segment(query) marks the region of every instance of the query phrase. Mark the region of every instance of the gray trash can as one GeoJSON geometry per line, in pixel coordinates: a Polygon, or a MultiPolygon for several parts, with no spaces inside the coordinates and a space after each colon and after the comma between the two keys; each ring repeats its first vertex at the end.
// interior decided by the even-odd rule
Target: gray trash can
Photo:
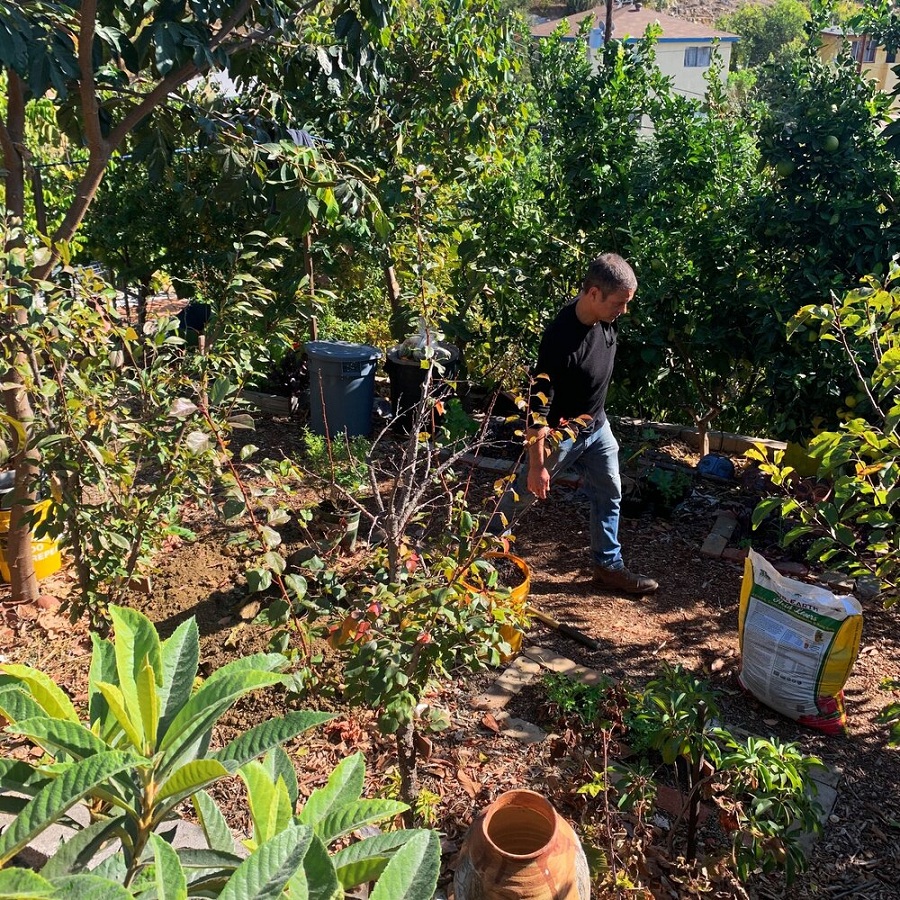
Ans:
{"type": "Polygon", "coordinates": [[[340,341],[312,341],[305,344],[309,362],[310,390],[310,427],[314,433],[334,438],[342,431],[351,436],[370,436],[372,428],[372,413],[374,397],[375,364],[382,354],[378,349],[371,346],[340,341]]]}

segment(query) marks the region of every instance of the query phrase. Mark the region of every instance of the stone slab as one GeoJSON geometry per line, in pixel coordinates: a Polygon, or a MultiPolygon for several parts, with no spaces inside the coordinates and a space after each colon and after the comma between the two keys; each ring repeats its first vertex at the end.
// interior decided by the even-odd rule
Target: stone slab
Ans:
{"type": "Polygon", "coordinates": [[[461,456],[461,462],[483,469],[506,474],[512,471],[515,467],[515,461],[494,458],[468,453],[461,456]]]}
{"type": "Polygon", "coordinates": [[[529,745],[539,743],[546,739],[547,733],[536,725],[519,718],[512,717],[507,713],[501,713],[496,716],[497,722],[505,736],[510,737],[529,745]]]}
{"type": "Polygon", "coordinates": [[[737,521],[733,513],[729,511],[721,511],[718,515],[710,533],[724,537],[728,541],[732,537],[737,525],[737,521]]]}
{"type": "Polygon", "coordinates": [[[523,651],[523,655],[538,663],[547,670],[567,676],[589,686],[602,683],[606,677],[599,671],[582,666],[569,659],[540,646],[534,645],[523,651]]]}
{"type": "Polygon", "coordinates": [[[490,686],[486,691],[472,700],[470,705],[476,710],[493,711],[501,709],[524,687],[534,681],[541,670],[541,666],[524,654],[518,657],[490,686]]]}
{"type": "Polygon", "coordinates": [[[701,555],[712,558],[719,558],[727,546],[728,539],[718,534],[710,533],[705,540],[700,550],[701,555]]]}

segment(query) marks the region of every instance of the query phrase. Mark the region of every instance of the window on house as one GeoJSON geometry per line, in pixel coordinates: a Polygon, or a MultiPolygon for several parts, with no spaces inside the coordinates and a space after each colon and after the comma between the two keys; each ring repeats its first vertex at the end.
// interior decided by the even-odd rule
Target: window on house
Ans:
{"type": "Polygon", "coordinates": [[[896,51],[888,51],[886,54],[886,61],[888,64],[892,64],[896,63],[896,58],[897,54],[896,51]]]}
{"type": "Polygon", "coordinates": [[[711,48],[708,46],[704,47],[689,47],[685,49],[684,63],[684,67],[709,67],[711,59],[711,48]]]}
{"type": "Polygon", "coordinates": [[[869,63],[874,62],[878,44],[874,39],[869,38],[853,41],[852,48],[853,58],[858,62],[869,63]]]}

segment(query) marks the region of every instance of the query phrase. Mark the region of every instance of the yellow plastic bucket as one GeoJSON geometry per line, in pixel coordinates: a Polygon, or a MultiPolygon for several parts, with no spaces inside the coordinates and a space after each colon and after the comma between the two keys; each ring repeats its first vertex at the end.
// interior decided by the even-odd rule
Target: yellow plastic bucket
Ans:
{"type": "MultiPolygon", "coordinates": [[[[62,565],[61,555],[56,541],[51,538],[32,539],[32,549],[36,578],[41,580],[59,571],[62,565]]],[[[7,554],[8,541],[7,536],[9,531],[11,510],[0,510],[0,578],[6,582],[10,582],[10,569],[7,554]]],[[[35,508],[38,512],[40,521],[47,517],[52,501],[48,499],[36,504],[35,508]]]]}
{"type": "MultiPolygon", "coordinates": [[[[519,568],[525,579],[517,586],[510,591],[508,602],[510,606],[520,611],[524,609],[530,592],[531,580],[530,568],[523,559],[510,553],[496,552],[484,553],[482,559],[507,559],[519,568]]],[[[501,659],[504,663],[515,656],[520,652],[524,636],[523,631],[510,625],[502,625],[500,629],[501,636],[510,646],[512,652],[501,659]]],[[[477,587],[467,583],[469,590],[478,591],[477,587]]]]}

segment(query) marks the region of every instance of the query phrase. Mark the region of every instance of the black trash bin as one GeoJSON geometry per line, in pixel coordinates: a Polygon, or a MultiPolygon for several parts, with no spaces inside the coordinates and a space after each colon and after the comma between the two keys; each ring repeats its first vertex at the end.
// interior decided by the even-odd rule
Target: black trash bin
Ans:
{"type": "MultiPolygon", "coordinates": [[[[422,393],[429,368],[423,368],[420,360],[402,357],[398,354],[398,347],[386,351],[385,368],[389,377],[392,420],[392,428],[396,433],[407,434],[413,422],[417,406],[422,399],[422,393]]],[[[435,373],[433,380],[434,385],[433,393],[436,398],[445,399],[451,392],[450,386],[445,382],[454,380],[458,376],[460,354],[457,347],[447,344],[441,344],[450,354],[450,358],[442,361],[443,373],[439,375],[435,373]]]]}

